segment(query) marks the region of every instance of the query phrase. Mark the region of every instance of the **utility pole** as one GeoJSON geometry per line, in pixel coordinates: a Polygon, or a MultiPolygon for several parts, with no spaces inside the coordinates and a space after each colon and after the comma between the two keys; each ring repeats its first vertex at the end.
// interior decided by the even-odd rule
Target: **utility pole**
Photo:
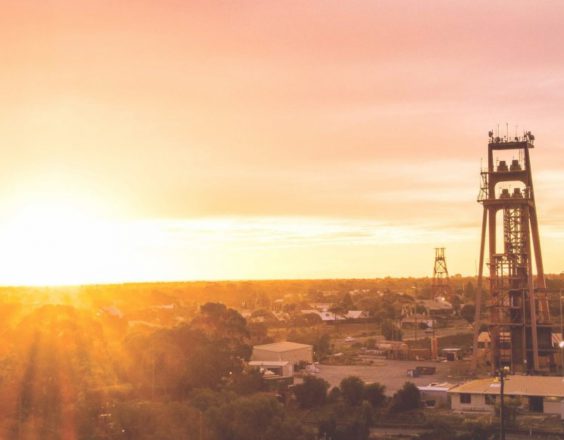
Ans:
{"type": "Polygon", "coordinates": [[[560,313],[560,341],[559,341],[561,369],[561,375],[564,376],[564,335],[563,312],[563,305],[562,301],[563,297],[562,293],[562,289],[561,288],[559,293],[560,313]]]}
{"type": "Polygon", "coordinates": [[[496,373],[496,379],[499,380],[500,386],[500,440],[505,440],[505,414],[504,395],[504,391],[505,381],[510,379],[505,378],[509,375],[509,367],[504,367],[499,369],[496,373]]]}

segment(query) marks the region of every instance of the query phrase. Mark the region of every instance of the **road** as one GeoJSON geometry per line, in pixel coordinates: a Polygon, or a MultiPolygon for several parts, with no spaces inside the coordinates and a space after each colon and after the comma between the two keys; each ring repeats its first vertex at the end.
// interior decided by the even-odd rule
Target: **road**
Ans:
{"type": "Polygon", "coordinates": [[[408,361],[386,360],[378,360],[376,365],[367,366],[351,365],[317,365],[320,371],[317,376],[327,380],[331,386],[338,386],[343,378],[350,376],[358,376],[367,383],[378,382],[386,386],[386,394],[391,395],[401,388],[407,380],[418,385],[427,385],[432,382],[444,382],[449,380],[448,375],[449,368],[447,364],[429,361],[408,361]],[[417,366],[431,366],[437,369],[436,375],[427,375],[414,378],[407,376],[407,370],[415,368],[417,366]]]}

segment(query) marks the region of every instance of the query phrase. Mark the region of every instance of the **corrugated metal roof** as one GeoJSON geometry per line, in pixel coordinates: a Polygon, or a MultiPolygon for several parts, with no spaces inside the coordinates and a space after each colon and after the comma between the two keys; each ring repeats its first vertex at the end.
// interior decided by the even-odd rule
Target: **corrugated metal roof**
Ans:
{"type": "Polygon", "coordinates": [[[446,382],[442,382],[444,383],[432,383],[428,385],[424,386],[417,386],[417,388],[421,391],[447,391],[452,388],[456,386],[457,386],[457,384],[453,384],[446,382]]]}
{"type": "Polygon", "coordinates": [[[283,366],[287,365],[290,361],[250,361],[249,360],[248,365],[253,366],[283,366]]]}
{"type": "Polygon", "coordinates": [[[255,349],[270,351],[277,352],[281,352],[290,351],[307,348],[311,349],[313,347],[310,345],[303,344],[287,341],[279,342],[269,344],[259,345],[252,347],[255,349]]]}
{"type": "MultiPolygon", "coordinates": [[[[504,394],[516,396],[532,396],[555,397],[564,397],[564,378],[552,376],[533,376],[513,375],[506,378],[504,394]]],[[[493,378],[487,378],[470,381],[450,389],[448,393],[490,394],[500,394],[500,384],[495,382],[493,378]]]]}

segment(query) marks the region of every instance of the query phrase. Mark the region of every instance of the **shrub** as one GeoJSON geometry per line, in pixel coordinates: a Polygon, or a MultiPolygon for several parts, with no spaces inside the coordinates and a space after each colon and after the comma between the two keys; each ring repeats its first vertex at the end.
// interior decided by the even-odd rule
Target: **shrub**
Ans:
{"type": "Polygon", "coordinates": [[[420,392],[416,385],[410,382],[406,382],[402,388],[396,392],[392,398],[389,409],[390,413],[395,413],[407,411],[419,408],[421,405],[421,397],[420,392]]]}
{"type": "Polygon", "coordinates": [[[305,376],[302,383],[297,385],[293,389],[294,393],[299,404],[303,408],[310,408],[315,406],[319,406],[325,403],[327,396],[327,391],[329,387],[329,383],[323,379],[312,376],[305,376]]]}
{"type": "Polygon", "coordinates": [[[364,382],[358,377],[354,376],[350,376],[343,379],[340,384],[340,388],[343,398],[347,404],[353,406],[357,406],[362,402],[364,393],[364,382]]]}
{"type": "Polygon", "coordinates": [[[374,408],[381,406],[385,401],[386,398],[384,393],[386,387],[378,383],[373,383],[365,386],[364,391],[364,399],[368,401],[374,408]]]}

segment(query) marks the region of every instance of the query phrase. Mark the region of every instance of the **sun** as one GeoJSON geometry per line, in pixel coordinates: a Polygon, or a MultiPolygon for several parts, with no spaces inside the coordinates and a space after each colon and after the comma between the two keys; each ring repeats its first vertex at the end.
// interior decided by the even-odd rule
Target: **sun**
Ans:
{"type": "Polygon", "coordinates": [[[109,269],[106,256],[112,253],[112,244],[115,240],[115,230],[111,228],[111,224],[95,208],[95,203],[76,197],[70,197],[66,194],[45,196],[23,201],[2,221],[0,233],[0,278],[14,284],[38,285],[80,284],[107,278],[109,269]]]}

